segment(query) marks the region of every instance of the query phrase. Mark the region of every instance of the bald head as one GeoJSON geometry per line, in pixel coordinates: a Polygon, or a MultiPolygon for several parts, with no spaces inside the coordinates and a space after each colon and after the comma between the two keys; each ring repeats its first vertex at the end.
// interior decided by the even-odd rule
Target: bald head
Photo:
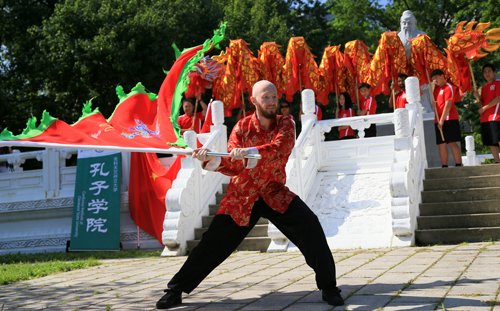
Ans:
{"type": "Polygon", "coordinates": [[[263,119],[272,119],[276,118],[277,106],[278,99],[277,96],[277,90],[273,83],[265,80],[260,80],[253,86],[252,95],[249,100],[256,106],[257,116],[262,123],[263,119]]]}
{"type": "Polygon", "coordinates": [[[269,81],[265,80],[262,80],[255,83],[252,90],[252,95],[253,97],[257,97],[258,95],[264,91],[267,91],[277,93],[277,90],[274,84],[269,81]]]}

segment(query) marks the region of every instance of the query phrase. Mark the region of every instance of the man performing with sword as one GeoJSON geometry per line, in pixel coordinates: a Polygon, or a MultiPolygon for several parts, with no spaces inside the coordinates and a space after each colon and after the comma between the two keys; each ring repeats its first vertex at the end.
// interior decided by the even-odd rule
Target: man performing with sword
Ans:
{"type": "Polygon", "coordinates": [[[164,295],[156,304],[157,309],[167,309],[182,303],[182,292],[189,293],[197,287],[205,277],[231,254],[255,225],[261,217],[267,218],[299,248],[305,257],[307,264],[315,271],[317,286],[322,292],[323,300],[332,305],[343,305],[344,301],[336,285],[334,261],[322,228],[316,216],[299,197],[288,189],[285,185],[286,180],[285,167],[294,144],[295,132],[294,125],[290,118],[276,115],[278,102],[276,87],[270,81],[258,81],[253,88],[253,96],[249,99],[256,107],[256,113],[239,121],[233,129],[228,144],[231,159],[210,156],[207,149],[195,149],[192,156],[203,162],[204,169],[217,171],[226,175],[232,176],[226,195],[220,204],[220,209],[199,244],[193,250],[180,270],[170,281],[164,295]],[[244,159],[245,155],[259,153],[263,158],[258,162],[254,159],[244,159]]]}

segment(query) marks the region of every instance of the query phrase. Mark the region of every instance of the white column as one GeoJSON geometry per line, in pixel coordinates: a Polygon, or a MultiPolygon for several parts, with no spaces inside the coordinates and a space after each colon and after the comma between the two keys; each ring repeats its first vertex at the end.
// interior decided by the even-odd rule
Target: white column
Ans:
{"type": "Polygon", "coordinates": [[[463,161],[465,166],[474,166],[479,165],[479,162],[476,157],[475,146],[474,137],[472,136],[466,136],[465,140],[466,144],[466,154],[465,161],[463,161]]]}

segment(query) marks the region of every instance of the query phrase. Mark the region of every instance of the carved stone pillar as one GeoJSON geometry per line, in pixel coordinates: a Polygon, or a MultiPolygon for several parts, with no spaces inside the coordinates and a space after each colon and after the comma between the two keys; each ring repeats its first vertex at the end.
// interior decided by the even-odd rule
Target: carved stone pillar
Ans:
{"type": "Polygon", "coordinates": [[[308,115],[309,114],[314,114],[315,110],[315,95],[313,90],[309,89],[306,89],[302,91],[302,101],[303,109],[304,114],[308,115]]]}
{"type": "Polygon", "coordinates": [[[400,109],[395,110],[394,115],[395,133],[396,137],[405,137],[410,135],[410,130],[409,117],[408,110],[403,108],[404,109],[400,109]]]}
{"type": "Polygon", "coordinates": [[[224,106],[222,101],[215,101],[211,103],[212,119],[213,124],[215,125],[224,123],[224,106]]]}
{"type": "Polygon", "coordinates": [[[394,141],[394,158],[391,170],[391,175],[390,186],[392,199],[391,200],[391,209],[393,233],[397,236],[408,236],[414,234],[411,230],[411,218],[409,188],[408,170],[411,154],[411,133],[408,110],[404,108],[402,109],[397,109],[394,113],[395,138],[394,141]]]}
{"type": "Polygon", "coordinates": [[[475,146],[474,137],[472,136],[466,136],[465,140],[466,146],[466,157],[464,165],[467,166],[475,166],[480,164],[476,157],[475,146]]]}
{"type": "Polygon", "coordinates": [[[197,147],[196,135],[197,135],[195,131],[189,130],[191,131],[185,131],[183,136],[184,140],[187,144],[189,148],[194,149],[198,148],[197,147]]]}
{"type": "Polygon", "coordinates": [[[8,163],[13,165],[14,172],[22,172],[23,170],[24,169],[20,166],[25,163],[25,159],[21,157],[20,151],[16,149],[14,149],[13,151],[12,149],[12,154],[10,154],[7,160],[8,163]]]}
{"type": "Polygon", "coordinates": [[[419,81],[417,77],[409,77],[405,80],[406,98],[409,104],[410,103],[416,103],[420,102],[421,98],[420,94],[419,81]]]}

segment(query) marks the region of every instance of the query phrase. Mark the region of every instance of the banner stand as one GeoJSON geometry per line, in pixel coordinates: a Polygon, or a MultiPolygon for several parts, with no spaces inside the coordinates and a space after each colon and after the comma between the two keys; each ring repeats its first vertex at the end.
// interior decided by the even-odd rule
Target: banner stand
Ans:
{"type": "Polygon", "coordinates": [[[113,151],[93,150],[78,150],[78,157],[72,223],[71,238],[67,246],[67,251],[118,251],[122,248],[120,241],[120,218],[121,196],[121,153],[113,151]]]}

